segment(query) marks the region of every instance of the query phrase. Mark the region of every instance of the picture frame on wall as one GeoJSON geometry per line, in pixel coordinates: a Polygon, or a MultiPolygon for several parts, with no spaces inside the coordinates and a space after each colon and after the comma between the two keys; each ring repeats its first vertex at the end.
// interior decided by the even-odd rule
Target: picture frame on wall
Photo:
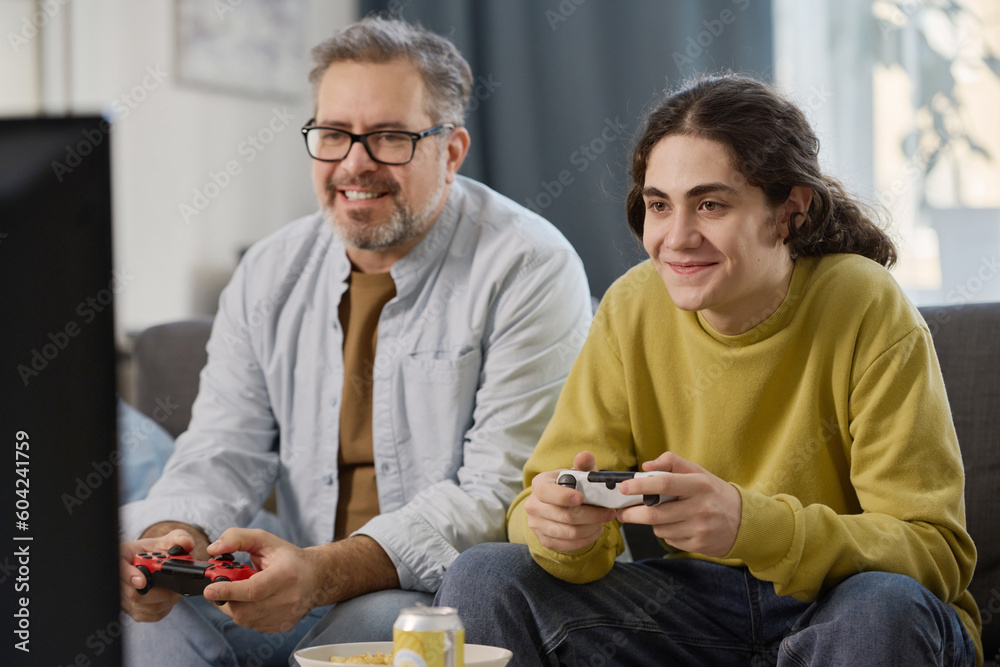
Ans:
{"type": "Polygon", "coordinates": [[[175,0],[175,66],[178,84],[208,89],[217,92],[261,98],[288,99],[300,98],[309,91],[303,76],[307,55],[304,39],[306,3],[294,0],[175,0]]]}

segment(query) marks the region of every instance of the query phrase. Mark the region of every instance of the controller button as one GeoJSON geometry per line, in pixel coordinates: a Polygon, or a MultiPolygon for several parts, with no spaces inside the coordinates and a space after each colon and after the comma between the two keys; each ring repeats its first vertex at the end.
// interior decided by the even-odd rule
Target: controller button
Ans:
{"type": "Polygon", "coordinates": [[[577,485],[577,481],[575,476],[568,473],[566,473],[559,476],[557,480],[557,483],[562,486],[575,489],[577,485]]]}
{"type": "Polygon", "coordinates": [[[226,554],[221,554],[214,557],[215,560],[222,561],[234,561],[234,556],[230,553],[224,553],[226,554]]]}
{"type": "Polygon", "coordinates": [[[168,554],[172,556],[184,555],[187,553],[185,549],[179,545],[174,545],[168,550],[168,554]]]}
{"type": "Polygon", "coordinates": [[[136,567],[143,575],[146,581],[146,583],[142,588],[137,590],[137,594],[144,595],[151,589],[153,585],[151,573],[147,567],[140,565],[136,567]]]}

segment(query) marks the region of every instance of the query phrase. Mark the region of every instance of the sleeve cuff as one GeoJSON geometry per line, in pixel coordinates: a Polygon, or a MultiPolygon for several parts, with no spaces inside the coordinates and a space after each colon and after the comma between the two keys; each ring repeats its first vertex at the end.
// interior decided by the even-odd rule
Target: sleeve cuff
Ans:
{"type": "Polygon", "coordinates": [[[138,540],[146,529],[158,523],[168,521],[185,523],[203,532],[211,543],[221,534],[221,530],[214,531],[210,530],[207,523],[194,517],[186,503],[180,502],[176,503],[159,500],[154,502],[144,499],[124,505],[119,509],[119,535],[121,541],[133,541],[138,540]]]}
{"type": "Polygon", "coordinates": [[[439,587],[446,568],[459,555],[457,550],[432,528],[417,513],[403,509],[377,516],[352,534],[369,536],[381,546],[396,567],[401,589],[434,593],[439,587]],[[411,569],[411,565],[421,565],[421,569],[411,569]]]}
{"type": "Polygon", "coordinates": [[[516,500],[509,513],[508,520],[508,537],[511,542],[527,545],[534,561],[549,573],[558,578],[571,583],[588,583],[604,576],[612,567],[616,558],[624,551],[624,543],[621,533],[620,524],[616,521],[605,523],[602,535],[595,543],[587,547],[569,552],[561,552],[544,547],[538,538],[527,526],[527,517],[522,504],[516,500]]]}
{"type": "Polygon", "coordinates": [[[731,550],[724,558],[740,559],[752,571],[760,572],[776,565],[786,558],[792,548],[795,526],[794,510],[790,505],[779,498],[774,498],[746,490],[737,485],[734,485],[741,494],[742,502],[741,523],[736,541],[731,550]]]}

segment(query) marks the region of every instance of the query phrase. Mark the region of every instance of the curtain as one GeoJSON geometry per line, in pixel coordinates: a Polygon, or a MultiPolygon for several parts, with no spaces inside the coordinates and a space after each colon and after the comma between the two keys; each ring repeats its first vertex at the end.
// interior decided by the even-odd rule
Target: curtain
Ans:
{"type": "Polygon", "coordinates": [[[451,39],[471,64],[474,82],[468,125],[473,144],[462,171],[548,218],[569,239],[583,259],[593,294],[599,297],[616,278],[646,255],[627,228],[624,212],[629,154],[643,114],[666,90],[694,75],[728,69],[773,79],[773,37],[770,1],[761,0],[632,0],[624,3],[605,0],[360,0],[360,13],[380,12],[420,24],[451,39]]]}

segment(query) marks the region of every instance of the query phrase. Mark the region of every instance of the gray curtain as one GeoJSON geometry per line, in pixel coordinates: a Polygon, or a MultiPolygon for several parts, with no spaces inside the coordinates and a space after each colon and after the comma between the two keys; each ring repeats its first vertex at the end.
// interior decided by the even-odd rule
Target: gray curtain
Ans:
{"type": "Polygon", "coordinates": [[[770,79],[773,72],[771,6],[768,0],[636,0],[612,2],[608,0],[361,0],[361,13],[382,12],[420,24],[452,39],[471,64],[475,81],[468,126],[474,142],[462,173],[479,180],[548,218],[564,233],[583,258],[594,296],[601,296],[612,281],[646,256],[624,222],[627,159],[643,113],[668,89],[692,75],[729,69],[770,79]]]}

